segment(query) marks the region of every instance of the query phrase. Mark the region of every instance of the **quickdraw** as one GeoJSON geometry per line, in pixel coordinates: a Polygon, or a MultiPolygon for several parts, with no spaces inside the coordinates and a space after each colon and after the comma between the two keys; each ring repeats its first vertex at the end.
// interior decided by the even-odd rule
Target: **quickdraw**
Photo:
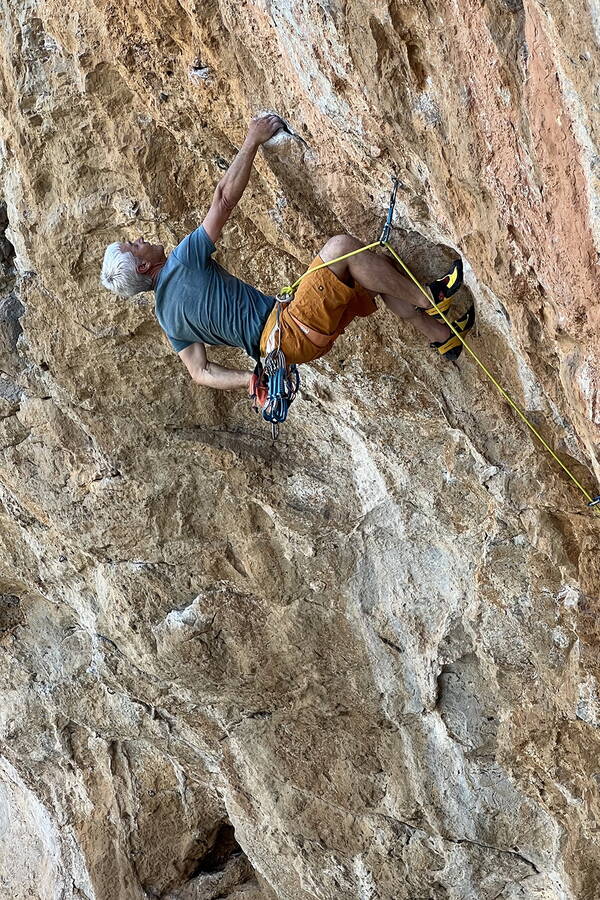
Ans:
{"type": "Polygon", "coordinates": [[[277,335],[277,346],[268,353],[264,360],[264,364],[258,363],[255,372],[257,383],[253,396],[254,408],[258,410],[257,402],[259,391],[262,387],[263,397],[265,389],[267,394],[262,410],[262,418],[271,424],[272,437],[274,441],[279,437],[279,424],[285,421],[291,404],[297,395],[300,387],[300,377],[297,365],[293,364],[288,365],[285,355],[281,347],[280,311],[282,304],[290,302],[292,296],[280,295],[277,299],[277,304],[275,334],[277,335]]]}
{"type": "Polygon", "coordinates": [[[392,222],[398,188],[401,183],[400,179],[396,176],[391,176],[393,186],[389,203],[387,217],[379,241],[379,245],[384,246],[389,239],[392,226],[392,222]]]}
{"type": "Polygon", "coordinates": [[[285,421],[291,404],[297,395],[300,385],[300,377],[296,364],[288,365],[282,350],[275,350],[266,358],[264,371],[267,377],[268,391],[267,400],[262,412],[263,419],[271,424],[273,440],[277,439],[279,432],[279,424],[285,421]]]}

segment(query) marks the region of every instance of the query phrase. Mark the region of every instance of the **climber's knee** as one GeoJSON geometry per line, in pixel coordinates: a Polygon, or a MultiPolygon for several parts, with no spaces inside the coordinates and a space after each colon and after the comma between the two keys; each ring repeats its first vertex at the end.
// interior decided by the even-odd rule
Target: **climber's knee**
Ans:
{"type": "MultiPolygon", "coordinates": [[[[353,251],[362,246],[359,241],[347,234],[341,234],[333,237],[328,240],[321,250],[319,255],[324,262],[328,262],[353,251]]],[[[327,266],[341,280],[347,284],[352,284],[352,279],[349,274],[348,265],[348,260],[343,260],[327,266]]]]}
{"type": "Polygon", "coordinates": [[[359,241],[347,234],[340,234],[334,236],[327,241],[320,252],[321,259],[325,262],[336,258],[354,250],[359,248],[361,245],[359,241]]]}

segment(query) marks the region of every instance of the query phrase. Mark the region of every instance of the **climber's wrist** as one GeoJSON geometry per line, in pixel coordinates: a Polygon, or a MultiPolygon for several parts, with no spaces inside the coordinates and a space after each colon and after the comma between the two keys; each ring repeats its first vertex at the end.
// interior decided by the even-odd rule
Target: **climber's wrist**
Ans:
{"type": "Polygon", "coordinates": [[[261,143],[251,132],[248,132],[244,141],[241,149],[245,149],[255,153],[258,149],[261,143]]]}

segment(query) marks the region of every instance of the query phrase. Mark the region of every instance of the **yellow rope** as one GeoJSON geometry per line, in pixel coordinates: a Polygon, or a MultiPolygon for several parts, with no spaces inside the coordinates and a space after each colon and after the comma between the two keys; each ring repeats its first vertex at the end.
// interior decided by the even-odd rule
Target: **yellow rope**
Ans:
{"type": "MultiPolygon", "coordinates": [[[[594,499],[552,449],[521,409],[494,377],[477,355],[466,342],[450,320],[446,316],[437,305],[434,298],[430,297],[387,240],[383,245],[387,248],[409,276],[450,329],[455,334],[478,365],[540,442],[583,494],[590,503],[594,499]]],[[[324,267],[343,260],[362,252],[380,246],[381,242],[377,241],[356,250],[307,270],[297,281],[281,290],[280,296],[292,294],[296,288],[307,275],[324,267]]],[[[596,516],[600,516],[600,510],[599,506],[592,506],[592,511],[596,516]]]]}
{"type": "Polygon", "coordinates": [[[307,275],[320,269],[346,259],[364,251],[379,246],[379,241],[376,241],[359,249],[323,263],[315,267],[309,269],[295,282],[291,286],[285,287],[280,291],[280,295],[284,295],[291,294],[307,275]]]}

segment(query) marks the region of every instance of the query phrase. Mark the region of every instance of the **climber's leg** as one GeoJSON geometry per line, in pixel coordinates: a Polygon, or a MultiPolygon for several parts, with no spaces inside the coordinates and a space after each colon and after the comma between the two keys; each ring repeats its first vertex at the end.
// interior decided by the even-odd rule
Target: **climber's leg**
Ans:
{"type": "MultiPolygon", "coordinates": [[[[357,255],[328,266],[344,283],[358,282],[363,288],[380,294],[386,305],[398,318],[411,320],[417,329],[433,341],[446,341],[450,335],[450,329],[442,321],[422,315],[421,308],[433,308],[432,305],[414,283],[402,276],[386,258],[370,251],[365,251],[357,255]]],[[[359,248],[362,244],[348,235],[339,235],[330,239],[321,250],[320,256],[325,261],[331,260],[359,248]]]]}
{"type": "MultiPolygon", "coordinates": [[[[370,251],[364,251],[359,254],[328,266],[341,280],[348,284],[355,280],[365,289],[382,295],[386,294],[407,301],[413,306],[424,308],[431,308],[432,304],[413,282],[401,275],[385,257],[370,251]]],[[[321,258],[327,262],[363,246],[359,241],[348,235],[337,235],[330,239],[324,246],[320,253],[321,258]]]]}
{"type": "Polygon", "coordinates": [[[417,308],[407,301],[388,294],[380,294],[385,304],[395,315],[401,319],[410,321],[414,326],[432,342],[442,342],[447,340],[450,336],[450,329],[443,322],[429,317],[423,309],[417,308]]]}

